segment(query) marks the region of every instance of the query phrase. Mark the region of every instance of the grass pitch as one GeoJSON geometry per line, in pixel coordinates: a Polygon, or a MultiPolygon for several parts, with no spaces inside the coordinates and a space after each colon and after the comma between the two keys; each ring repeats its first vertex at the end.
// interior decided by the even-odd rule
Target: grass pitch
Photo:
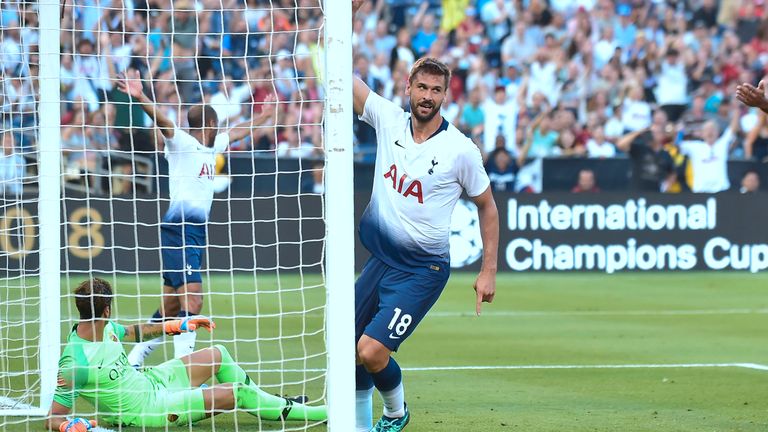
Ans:
{"type": "MultiPolygon", "coordinates": [[[[454,273],[438,304],[396,356],[404,371],[406,397],[413,416],[407,431],[765,431],[768,427],[768,369],[768,347],[765,336],[768,325],[768,276],[738,273],[577,274],[499,274],[496,302],[485,306],[481,317],[474,316],[474,294],[471,287],[475,275],[454,273]]],[[[281,276],[213,278],[205,282],[209,294],[204,311],[216,317],[218,326],[211,338],[204,334],[198,340],[198,348],[223,342],[254,379],[275,393],[306,393],[316,401],[323,397],[325,359],[322,333],[324,294],[318,277],[281,276]],[[302,292],[293,289],[299,286],[310,287],[302,292]]],[[[153,311],[158,298],[135,297],[137,284],[143,294],[158,294],[159,277],[122,277],[115,279],[118,293],[115,317],[130,322],[153,311]]],[[[284,425],[259,421],[246,414],[226,414],[198,423],[190,430],[282,430],[284,425]]],[[[40,430],[41,423],[0,417],[0,430],[40,430]]],[[[172,343],[150,356],[150,363],[159,363],[172,355],[172,343]]],[[[68,297],[62,303],[62,317],[69,317],[73,306],[68,297]]],[[[87,415],[94,409],[81,401],[76,409],[87,415]]],[[[286,429],[303,429],[303,424],[285,424],[286,429]]],[[[321,424],[310,430],[326,430],[321,424]]]]}

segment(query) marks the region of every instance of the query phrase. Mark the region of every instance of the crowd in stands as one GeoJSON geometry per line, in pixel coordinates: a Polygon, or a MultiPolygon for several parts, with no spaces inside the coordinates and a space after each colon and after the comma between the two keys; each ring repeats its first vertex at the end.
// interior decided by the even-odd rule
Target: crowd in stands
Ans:
{"type": "MultiPolygon", "coordinates": [[[[543,158],[630,158],[634,191],[715,192],[739,187],[728,182],[727,159],[768,160],[768,122],[759,111],[742,106],[733,98],[735,84],[761,80],[768,66],[768,21],[763,0],[369,0],[353,19],[353,72],[380,94],[408,110],[404,89],[410,66],[421,56],[437,57],[453,70],[442,115],[479,145],[495,190],[541,192],[543,158]]],[[[274,123],[254,130],[249,138],[232,146],[231,151],[261,157],[322,159],[323,81],[322,1],[312,0],[70,0],[64,3],[61,24],[61,114],[64,173],[98,188],[110,187],[116,193],[126,185],[100,183],[98,172],[117,173],[128,179],[136,172],[135,157],[156,158],[163,142],[142,110],[116,89],[115,80],[128,69],[138,70],[146,82],[146,92],[179,127],[186,127],[186,112],[193,104],[208,103],[217,111],[222,129],[251,117],[269,95],[276,95],[279,108],[274,123]]],[[[11,0],[0,3],[0,108],[3,118],[3,179],[26,175],[27,169],[14,154],[33,155],[38,95],[39,43],[37,1],[11,0]]],[[[357,159],[370,162],[375,154],[375,132],[355,118],[354,136],[357,159]]],[[[599,191],[594,172],[581,172],[573,191],[599,191]]]]}

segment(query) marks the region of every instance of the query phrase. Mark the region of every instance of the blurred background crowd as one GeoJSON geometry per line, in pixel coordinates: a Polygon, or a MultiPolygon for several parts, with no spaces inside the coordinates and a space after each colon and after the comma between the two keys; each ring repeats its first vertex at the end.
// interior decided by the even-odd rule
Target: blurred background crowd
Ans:
{"type": "MultiPolygon", "coordinates": [[[[494,190],[541,192],[544,158],[627,159],[631,168],[630,188],[640,191],[683,192],[753,191],[759,188],[759,175],[749,170],[740,185],[729,181],[728,160],[768,161],[768,123],[761,112],[741,106],[733,97],[736,84],[761,80],[768,66],[768,21],[763,0],[548,0],[368,0],[353,21],[353,72],[381,95],[408,109],[404,91],[410,65],[421,56],[433,56],[448,64],[453,73],[441,114],[474,141],[483,153],[494,190]]],[[[276,119],[230,149],[244,156],[322,160],[323,71],[322,12],[320,0],[68,0],[62,12],[61,51],[62,147],[65,173],[84,188],[104,189],[104,181],[88,181],[88,177],[106,172],[118,180],[107,185],[115,193],[132,186],[141,173],[151,173],[162,141],[141,109],[116,89],[114,80],[127,69],[137,69],[145,80],[145,92],[178,126],[186,126],[186,111],[192,104],[210,103],[217,111],[222,129],[260,113],[264,99],[273,93],[280,103],[276,119]]],[[[3,0],[0,12],[0,58],[4,156],[0,172],[7,193],[18,193],[18,185],[8,180],[29,171],[35,142],[39,37],[36,1],[3,0]]],[[[355,149],[357,161],[370,164],[376,153],[375,131],[355,118],[355,149]]],[[[574,177],[574,192],[599,191],[600,163],[574,177]]],[[[321,190],[322,176],[316,176],[311,190],[321,190]]]]}

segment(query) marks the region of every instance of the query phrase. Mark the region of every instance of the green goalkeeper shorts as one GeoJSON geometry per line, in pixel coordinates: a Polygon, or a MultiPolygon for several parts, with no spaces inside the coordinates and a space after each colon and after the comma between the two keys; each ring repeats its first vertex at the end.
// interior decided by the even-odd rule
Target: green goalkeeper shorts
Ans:
{"type": "Polygon", "coordinates": [[[144,372],[150,380],[154,381],[157,386],[157,390],[155,394],[149,397],[140,415],[133,418],[128,426],[163,427],[171,425],[181,426],[196,422],[206,417],[202,388],[192,388],[189,379],[186,367],[180,359],[173,359],[148,370],[144,372]]]}

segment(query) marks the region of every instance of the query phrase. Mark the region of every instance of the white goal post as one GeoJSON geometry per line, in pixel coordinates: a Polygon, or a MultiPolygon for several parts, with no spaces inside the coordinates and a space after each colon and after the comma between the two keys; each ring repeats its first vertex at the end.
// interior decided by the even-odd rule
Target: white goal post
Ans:
{"type": "MultiPolygon", "coordinates": [[[[203,313],[224,322],[220,340],[214,331],[213,341],[234,347],[233,356],[257,383],[272,393],[311,390],[311,404],[328,403],[328,431],[354,430],[355,358],[354,333],[354,223],[352,89],[352,25],[351,0],[292,0],[295,15],[301,8],[321,10],[316,30],[319,38],[316,52],[289,53],[297,73],[297,57],[317,55],[319,77],[293,76],[297,88],[303,89],[300,80],[315,80],[323,107],[319,121],[321,158],[286,168],[267,151],[253,157],[253,173],[230,172],[230,178],[257,182],[263,176],[274,183],[274,196],[245,198],[228,191],[214,197],[214,206],[224,210],[251,208],[250,222],[240,215],[230,215],[232,224],[253,225],[253,237],[237,242],[237,234],[228,233],[229,238],[208,241],[202,286],[206,297],[203,313]],[[322,192],[305,192],[321,206],[317,213],[303,214],[304,190],[279,191],[280,178],[310,176],[322,161],[322,192]],[[275,262],[261,260],[260,252],[252,252],[250,268],[238,263],[238,253],[227,249],[228,242],[234,242],[241,252],[248,247],[275,250],[275,262]],[[267,322],[296,326],[272,332],[259,329],[262,315],[267,322]],[[281,215],[283,201],[295,198],[298,215],[281,215]],[[321,219],[321,241],[303,231],[321,219]],[[273,240],[257,239],[257,231],[274,225],[273,240]],[[224,267],[209,256],[229,254],[230,267],[224,267]],[[298,240],[284,234],[284,225],[298,226],[298,240]],[[273,157],[273,173],[255,172],[273,157]],[[270,271],[276,288],[257,280],[270,271]],[[304,241],[317,261],[304,261],[304,241]],[[300,257],[280,263],[287,251],[295,251],[300,257]],[[256,330],[231,324],[239,319],[247,320],[256,330]],[[252,286],[240,287],[239,282],[253,274],[252,286]],[[216,302],[226,302],[231,311],[216,310],[216,302]],[[255,312],[242,305],[238,296],[255,305],[255,312]],[[280,304],[262,304],[275,297],[280,304]],[[282,286],[284,277],[293,285],[282,286]]],[[[168,174],[160,171],[161,152],[154,158],[112,148],[104,166],[127,160],[134,169],[147,161],[148,171],[115,172],[87,167],[73,174],[68,171],[63,137],[62,105],[88,102],[68,100],[61,94],[63,61],[62,45],[73,31],[62,28],[62,13],[72,13],[73,5],[97,5],[98,1],[68,0],[37,0],[35,7],[38,25],[37,60],[37,82],[36,145],[25,157],[36,166],[16,200],[6,202],[0,215],[0,260],[7,281],[0,284],[0,432],[14,430],[47,415],[57,384],[58,361],[72,324],[77,321],[71,290],[84,277],[100,276],[119,286],[131,285],[137,292],[115,292],[116,320],[132,323],[148,320],[161,298],[159,221],[167,204],[168,174]],[[114,178],[135,176],[131,195],[113,193],[114,178]],[[138,195],[136,185],[142,180],[157,197],[138,195]],[[75,192],[66,182],[70,175],[81,176],[75,192]],[[132,233],[131,242],[121,243],[120,232],[132,233]],[[146,211],[154,212],[150,223],[138,218],[146,211]],[[32,241],[7,239],[25,236],[29,227],[32,241]],[[131,264],[121,263],[121,257],[129,257],[135,271],[126,270],[131,264]],[[151,231],[158,236],[146,244],[144,235],[151,231]],[[147,255],[151,258],[145,269],[141,267],[147,255]],[[110,259],[114,268],[103,267],[110,259]],[[127,210],[131,219],[119,213],[127,210]]],[[[210,3],[234,5],[230,11],[284,9],[285,0],[192,0],[198,11],[210,3]]],[[[296,125],[276,121],[272,126],[275,143],[280,129],[303,128],[301,115],[296,125]]],[[[283,54],[271,48],[258,59],[270,64],[283,54]]],[[[304,430],[319,425],[308,422],[297,425],[282,424],[285,430],[304,430]]],[[[228,224],[220,219],[211,223],[210,237],[228,224]]],[[[27,8],[31,2],[12,1],[10,8],[27,8]]],[[[92,58],[98,58],[101,41],[96,36],[92,58]]],[[[130,104],[106,99],[93,104],[130,104]]],[[[273,74],[271,88],[277,89],[275,82],[285,78],[273,74]]],[[[234,418],[235,429],[250,430],[234,418]]],[[[167,346],[155,357],[170,356],[167,346]]],[[[108,118],[95,129],[111,127],[108,118]]],[[[175,0],[166,0],[172,14],[175,0]]],[[[197,340],[200,348],[214,344],[197,340]]],[[[83,137],[90,124],[83,122],[83,137]]],[[[185,101],[177,101],[179,114],[185,101]]],[[[86,78],[92,85],[99,78],[86,78]]],[[[85,414],[98,417],[96,410],[85,414]]],[[[147,50],[146,64],[152,59],[147,50]]],[[[226,156],[228,165],[235,157],[226,156]]]]}

